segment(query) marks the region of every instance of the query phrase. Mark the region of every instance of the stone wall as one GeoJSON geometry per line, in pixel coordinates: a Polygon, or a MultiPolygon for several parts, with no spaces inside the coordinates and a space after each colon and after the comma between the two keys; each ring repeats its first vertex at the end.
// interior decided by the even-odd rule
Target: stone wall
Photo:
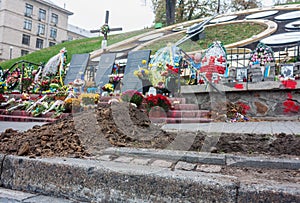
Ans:
{"type": "Polygon", "coordinates": [[[181,94],[187,98],[187,103],[194,103],[199,104],[199,109],[208,109],[219,110],[214,108],[220,108],[220,105],[215,105],[219,103],[221,106],[223,102],[230,102],[234,103],[238,102],[242,102],[248,105],[251,109],[246,114],[250,116],[262,117],[293,117],[295,116],[300,118],[300,85],[296,81],[296,86],[292,88],[286,86],[283,82],[275,81],[264,81],[266,82],[252,83],[237,83],[219,84],[215,84],[215,88],[209,85],[181,86],[181,94]]]}

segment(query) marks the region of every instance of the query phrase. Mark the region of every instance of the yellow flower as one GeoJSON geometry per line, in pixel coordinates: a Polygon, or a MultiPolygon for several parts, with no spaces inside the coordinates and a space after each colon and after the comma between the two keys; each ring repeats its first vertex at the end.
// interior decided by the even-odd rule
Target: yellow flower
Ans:
{"type": "Polygon", "coordinates": [[[146,60],[142,60],[142,64],[144,65],[148,62],[146,60]]]}

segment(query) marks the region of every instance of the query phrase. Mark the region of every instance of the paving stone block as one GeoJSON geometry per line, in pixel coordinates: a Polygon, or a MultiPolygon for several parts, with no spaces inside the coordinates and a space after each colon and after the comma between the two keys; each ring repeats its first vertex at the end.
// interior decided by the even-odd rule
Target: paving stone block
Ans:
{"type": "Polygon", "coordinates": [[[136,158],[134,159],[133,159],[131,163],[141,165],[148,165],[151,161],[151,159],[136,158]]]}
{"type": "Polygon", "coordinates": [[[195,164],[184,162],[180,161],[176,164],[175,169],[177,169],[189,171],[191,171],[195,169],[197,165],[195,164]]]}
{"type": "Polygon", "coordinates": [[[110,155],[102,155],[96,158],[103,161],[111,161],[112,160],[112,156],[110,155]]]}
{"type": "Polygon", "coordinates": [[[222,167],[219,165],[198,165],[196,169],[196,171],[198,171],[210,173],[217,173],[221,171],[222,167]]]}
{"type": "Polygon", "coordinates": [[[131,157],[121,156],[115,159],[113,160],[116,162],[129,163],[134,159],[131,157]]]}
{"type": "Polygon", "coordinates": [[[155,160],[151,165],[156,167],[169,168],[172,166],[173,162],[162,160],[155,160]]]}
{"type": "Polygon", "coordinates": [[[20,202],[20,203],[24,200],[29,198],[37,196],[35,195],[37,194],[32,194],[19,191],[11,190],[3,188],[0,188],[0,202],[3,203],[7,203],[16,202],[16,203],[20,202]]]}

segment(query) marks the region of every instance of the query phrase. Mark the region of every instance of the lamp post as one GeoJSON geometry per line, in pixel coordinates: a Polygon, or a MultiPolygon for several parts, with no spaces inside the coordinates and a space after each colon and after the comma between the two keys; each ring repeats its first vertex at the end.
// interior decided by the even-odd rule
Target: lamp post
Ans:
{"type": "Polygon", "coordinates": [[[12,55],[13,47],[11,45],[10,47],[9,50],[10,48],[9,58],[12,59],[12,55]]]}

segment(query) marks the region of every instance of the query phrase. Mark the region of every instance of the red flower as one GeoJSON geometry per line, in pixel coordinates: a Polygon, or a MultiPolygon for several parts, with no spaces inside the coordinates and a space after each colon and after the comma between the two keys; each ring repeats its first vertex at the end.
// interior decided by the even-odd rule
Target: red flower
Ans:
{"type": "Polygon", "coordinates": [[[282,81],[282,84],[287,88],[291,89],[295,89],[297,85],[297,82],[293,80],[284,80],[286,81],[282,81]]]}

